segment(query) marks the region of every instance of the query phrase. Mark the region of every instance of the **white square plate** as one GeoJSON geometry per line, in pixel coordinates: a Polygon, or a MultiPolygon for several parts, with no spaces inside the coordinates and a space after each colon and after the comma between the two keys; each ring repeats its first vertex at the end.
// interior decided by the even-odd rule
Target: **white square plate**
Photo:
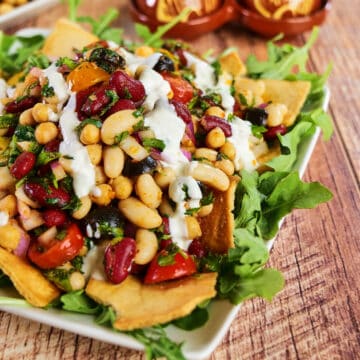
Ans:
{"type": "Polygon", "coordinates": [[[0,29],[10,25],[11,23],[16,24],[17,21],[23,21],[27,18],[32,17],[59,2],[59,0],[33,0],[29,2],[16,8],[8,13],[0,16],[0,29]]]}
{"type": "MultiPolygon", "coordinates": [[[[1,310],[29,319],[101,341],[134,349],[139,350],[143,349],[143,345],[132,338],[119,332],[97,325],[94,321],[94,316],[71,313],[60,310],[54,309],[45,310],[31,307],[0,305],[1,310]]],[[[186,358],[190,360],[202,360],[208,358],[219,344],[229,328],[239,309],[240,305],[235,306],[224,300],[212,302],[210,309],[210,319],[202,328],[192,331],[184,331],[172,326],[167,326],[166,331],[170,338],[178,342],[184,342],[183,351],[186,358]]],[[[301,178],[304,173],[320,134],[320,129],[317,129],[313,136],[308,138],[300,144],[298,160],[293,168],[299,172],[301,178]]],[[[0,296],[20,298],[15,290],[8,288],[2,288],[0,291],[0,296]]],[[[326,110],[328,106],[330,94],[327,89],[323,108],[326,110]]],[[[270,251],[274,241],[274,239],[267,244],[270,251]]],[[[21,35],[26,35],[23,31],[21,35]]]]}

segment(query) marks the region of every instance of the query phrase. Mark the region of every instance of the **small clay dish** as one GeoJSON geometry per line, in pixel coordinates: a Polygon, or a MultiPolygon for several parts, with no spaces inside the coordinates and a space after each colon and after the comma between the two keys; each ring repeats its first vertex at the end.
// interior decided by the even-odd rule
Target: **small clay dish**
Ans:
{"type": "MultiPolygon", "coordinates": [[[[288,17],[277,20],[263,16],[247,6],[245,1],[233,0],[218,1],[218,6],[210,12],[201,16],[191,15],[186,22],[182,22],[173,27],[166,35],[167,37],[180,38],[187,40],[193,39],[203,34],[208,33],[220,27],[228,22],[235,22],[254,32],[266,37],[272,37],[282,32],[286,36],[293,36],[307,31],[323,23],[330,9],[330,0],[321,0],[321,7],[308,16],[288,17]]],[[[130,12],[135,22],[143,23],[153,31],[159,26],[165,24],[165,21],[159,21],[155,7],[158,2],[154,1],[152,6],[148,6],[146,0],[130,0],[130,12]]]]}
{"type": "MultiPolygon", "coordinates": [[[[181,38],[186,40],[190,40],[203,34],[208,33],[218,28],[237,17],[237,14],[234,14],[234,8],[230,4],[233,0],[219,1],[219,7],[210,13],[202,16],[194,16],[191,14],[186,22],[181,22],[172,28],[166,34],[167,37],[177,38],[181,38]]],[[[164,22],[159,20],[156,14],[156,1],[153,6],[148,6],[146,0],[130,0],[130,11],[134,21],[144,24],[150,28],[153,32],[158,26],[166,24],[164,22]]]]}
{"type": "Polygon", "coordinates": [[[330,0],[322,0],[320,8],[309,15],[305,16],[288,17],[277,20],[271,18],[267,18],[243,5],[241,5],[239,1],[234,4],[236,12],[239,14],[239,22],[245,27],[257,33],[266,37],[272,37],[282,32],[287,37],[303,33],[310,30],[315,26],[321,25],[324,21],[331,7],[330,0]]]}

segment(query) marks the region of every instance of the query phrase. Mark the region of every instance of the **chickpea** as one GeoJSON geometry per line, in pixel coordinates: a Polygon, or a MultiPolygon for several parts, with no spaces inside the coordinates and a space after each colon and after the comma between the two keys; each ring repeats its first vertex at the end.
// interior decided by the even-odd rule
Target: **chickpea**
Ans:
{"type": "Polygon", "coordinates": [[[2,15],[7,13],[13,10],[14,7],[12,5],[3,3],[4,4],[0,4],[0,15],[2,15]]]}
{"type": "Polygon", "coordinates": [[[206,115],[215,116],[222,118],[225,118],[225,113],[223,109],[221,107],[217,106],[210,106],[205,112],[206,115]]]}
{"type": "Polygon", "coordinates": [[[88,145],[86,146],[87,150],[90,160],[93,165],[97,165],[101,162],[102,158],[102,146],[99,144],[91,144],[93,145],[88,145]]]}
{"type": "Polygon", "coordinates": [[[120,175],[113,180],[111,186],[112,184],[113,191],[115,192],[115,196],[116,198],[121,200],[126,199],[130,196],[133,190],[133,185],[132,180],[124,176],[120,175]]]}
{"type": "Polygon", "coordinates": [[[170,184],[171,183],[175,180],[176,176],[176,175],[173,169],[169,167],[164,167],[155,173],[154,178],[155,181],[160,188],[163,189],[167,188],[170,184]]]}
{"type": "Polygon", "coordinates": [[[154,49],[152,47],[143,45],[145,46],[141,46],[136,49],[135,52],[136,55],[142,57],[147,57],[154,53],[154,49]]]}
{"type": "Polygon", "coordinates": [[[38,143],[43,145],[55,139],[58,135],[59,131],[57,127],[54,123],[50,122],[43,122],[45,123],[40,123],[36,128],[35,133],[35,137],[38,143]]]}
{"type": "Polygon", "coordinates": [[[36,103],[32,109],[31,113],[33,118],[35,122],[40,123],[46,122],[51,120],[54,119],[54,115],[56,115],[54,112],[55,108],[51,105],[42,103],[36,103]]]}
{"type": "Polygon", "coordinates": [[[270,103],[266,108],[267,114],[268,112],[267,124],[268,126],[273,127],[277,126],[282,124],[284,117],[288,111],[287,107],[285,104],[277,103],[270,103]]]}
{"type": "Polygon", "coordinates": [[[135,185],[135,189],[136,193],[143,203],[150,208],[155,209],[160,205],[162,197],[162,191],[156,183],[153,178],[150,174],[141,174],[137,179],[135,185]]]}
{"type": "Polygon", "coordinates": [[[225,144],[226,138],[224,132],[218,127],[216,127],[209,131],[209,132],[206,136],[206,143],[209,148],[211,148],[215,149],[219,148],[225,144]]]}
{"type": "Polygon", "coordinates": [[[234,145],[230,142],[225,142],[225,144],[220,148],[220,152],[227,156],[230,160],[234,160],[236,155],[236,150],[234,145]]]}
{"type": "Polygon", "coordinates": [[[101,184],[97,186],[97,190],[98,189],[100,194],[93,195],[93,194],[90,195],[90,199],[95,203],[100,206],[105,206],[109,205],[112,200],[115,196],[115,194],[112,188],[109,184],[101,184]]]}
{"type": "Polygon", "coordinates": [[[135,264],[144,265],[148,263],[153,259],[156,254],[158,250],[158,243],[157,238],[154,232],[144,229],[138,229],[135,236],[136,244],[136,254],[134,260],[135,264]]]}
{"type": "Polygon", "coordinates": [[[19,117],[19,123],[22,125],[29,125],[31,126],[35,124],[36,122],[32,114],[32,110],[34,109],[30,108],[32,109],[28,109],[22,112],[19,117]]]}
{"type": "Polygon", "coordinates": [[[97,144],[100,140],[100,129],[94,125],[92,124],[88,124],[84,126],[84,127],[81,131],[80,136],[80,140],[84,145],[88,145],[97,144]]]}

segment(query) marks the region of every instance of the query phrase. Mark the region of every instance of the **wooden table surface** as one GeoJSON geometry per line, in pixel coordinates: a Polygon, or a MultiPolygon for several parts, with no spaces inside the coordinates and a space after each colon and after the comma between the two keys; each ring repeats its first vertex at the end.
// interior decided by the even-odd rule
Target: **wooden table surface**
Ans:
{"type": "MultiPolygon", "coordinates": [[[[262,359],[360,359],[360,293],[359,289],[360,249],[359,227],[360,223],[359,198],[360,152],[360,56],[359,26],[360,1],[333,1],[333,8],[311,53],[310,69],[321,72],[331,60],[334,66],[329,82],[331,97],[329,112],[334,120],[335,134],[329,142],[318,142],[305,175],[305,181],[320,181],[333,191],[335,199],[313,210],[298,210],[287,218],[272,251],[270,265],[281,270],[286,278],[286,288],[270,303],[257,299],[245,302],[222,342],[213,353],[211,359],[217,360],[262,359]]],[[[114,346],[4,313],[0,313],[0,359],[144,359],[143,353],[114,346]]],[[[242,29],[236,24],[229,24],[214,33],[205,35],[193,42],[200,53],[212,47],[216,53],[229,46],[237,46],[243,59],[251,52],[263,57],[266,49],[264,40],[242,29]]],[[[81,10],[82,14],[98,16],[110,5],[120,8],[121,18],[115,23],[125,28],[130,36],[135,36],[125,0],[88,0],[81,10]]],[[[59,5],[32,19],[23,21],[7,31],[12,31],[24,26],[35,26],[50,27],[59,16],[66,14],[64,5],[59,5]]],[[[297,44],[303,44],[307,36],[299,36],[291,41],[297,44]]]]}

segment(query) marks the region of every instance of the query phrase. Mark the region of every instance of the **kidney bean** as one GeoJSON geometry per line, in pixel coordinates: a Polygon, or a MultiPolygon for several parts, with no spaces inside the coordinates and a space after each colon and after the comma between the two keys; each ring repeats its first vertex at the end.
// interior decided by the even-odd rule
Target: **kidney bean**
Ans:
{"type": "Polygon", "coordinates": [[[14,163],[10,168],[10,172],[16,179],[20,179],[27,175],[34,167],[36,162],[36,156],[35,154],[31,152],[25,151],[20,154],[16,159],[14,163]]]}
{"type": "Polygon", "coordinates": [[[126,99],[119,99],[108,111],[106,114],[106,117],[111,115],[112,114],[122,110],[135,110],[136,108],[135,104],[132,100],[126,99]]]}
{"type": "Polygon", "coordinates": [[[274,140],[276,139],[278,134],[283,135],[287,132],[287,129],[285,125],[282,124],[274,127],[269,127],[267,131],[263,134],[265,140],[268,141],[274,140]]]}
{"type": "Polygon", "coordinates": [[[38,101],[38,97],[32,96],[29,96],[22,98],[19,100],[17,99],[6,104],[5,107],[5,112],[8,113],[20,113],[28,109],[33,107],[38,101]]]}
{"type": "Polygon", "coordinates": [[[211,115],[205,115],[201,120],[201,124],[205,130],[207,132],[211,130],[216,127],[218,127],[222,129],[226,137],[230,137],[232,135],[232,131],[231,126],[227,121],[219,117],[211,115]]]}
{"type": "Polygon", "coordinates": [[[191,114],[186,105],[179,101],[173,100],[171,100],[171,104],[173,105],[178,116],[179,117],[186,123],[188,123],[192,122],[192,118],[191,114]]]}
{"type": "Polygon", "coordinates": [[[57,189],[51,185],[47,185],[46,188],[41,184],[34,182],[26,182],[24,185],[24,190],[27,196],[36,201],[42,206],[51,207],[49,208],[55,207],[60,208],[66,205],[70,202],[71,198],[69,194],[63,189],[59,188],[57,189]]]}
{"type": "Polygon", "coordinates": [[[108,86],[102,86],[88,97],[88,98],[82,106],[80,110],[88,116],[91,116],[99,114],[104,108],[107,105],[111,102],[111,97],[110,97],[108,92],[113,90],[114,89],[108,86]]]}
{"type": "Polygon", "coordinates": [[[110,245],[106,248],[104,258],[104,264],[105,272],[107,276],[108,280],[115,284],[118,284],[125,280],[131,270],[131,266],[136,252],[136,243],[134,239],[126,237],[119,242],[113,245],[110,245]]]}
{"type": "Polygon", "coordinates": [[[60,141],[61,140],[55,139],[54,139],[44,145],[44,150],[48,152],[57,152],[59,151],[60,141]]]}
{"type": "Polygon", "coordinates": [[[109,82],[110,86],[114,88],[120,98],[124,98],[129,99],[136,103],[140,102],[140,101],[144,100],[145,96],[145,89],[141,81],[134,79],[123,71],[119,70],[113,73],[110,78],[109,82]]]}
{"type": "Polygon", "coordinates": [[[205,256],[207,252],[204,246],[199,239],[194,239],[190,244],[188,250],[189,254],[197,257],[200,258],[205,256]]]}
{"type": "Polygon", "coordinates": [[[45,225],[49,227],[56,226],[60,226],[64,224],[67,220],[67,216],[65,212],[59,209],[46,209],[42,214],[42,216],[45,222],[45,225]]]}

